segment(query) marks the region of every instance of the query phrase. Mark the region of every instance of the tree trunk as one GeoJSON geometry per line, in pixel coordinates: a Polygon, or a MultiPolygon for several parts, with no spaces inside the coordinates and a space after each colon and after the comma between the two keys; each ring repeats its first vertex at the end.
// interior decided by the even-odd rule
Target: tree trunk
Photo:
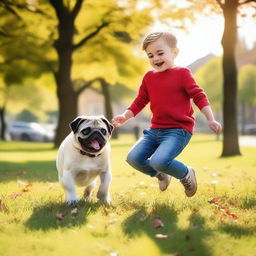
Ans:
{"type": "MultiPolygon", "coordinates": [[[[99,80],[102,88],[102,92],[104,97],[105,107],[105,114],[107,119],[111,122],[111,121],[113,117],[113,113],[111,101],[111,98],[109,90],[109,84],[103,79],[101,79],[99,80]]],[[[114,129],[112,136],[112,138],[116,139],[118,138],[118,134],[117,129],[114,129]]]]}
{"type": "Polygon", "coordinates": [[[224,127],[223,146],[222,157],[227,156],[240,155],[239,145],[238,140],[237,117],[237,71],[235,59],[235,48],[237,37],[237,22],[238,0],[226,0],[224,5],[223,10],[225,21],[224,33],[222,38],[223,54],[223,59],[222,63],[223,67],[223,82],[224,94],[223,111],[224,127]]]}
{"type": "Polygon", "coordinates": [[[0,136],[1,140],[5,141],[6,140],[5,135],[6,130],[5,115],[5,107],[1,107],[0,110],[0,118],[1,128],[1,132],[0,136]]]}
{"type": "Polygon", "coordinates": [[[71,76],[72,61],[73,45],[72,43],[75,29],[74,28],[74,21],[67,9],[62,9],[62,11],[58,13],[58,18],[59,22],[58,27],[58,38],[54,44],[58,57],[58,62],[59,64],[57,72],[54,73],[57,86],[57,93],[59,105],[59,115],[56,133],[54,144],[55,147],[58,147],[62,141],[67,135],[70,131],[68,124],[77,116],[78,102],[78,94],[74,91],[71,76]]]}

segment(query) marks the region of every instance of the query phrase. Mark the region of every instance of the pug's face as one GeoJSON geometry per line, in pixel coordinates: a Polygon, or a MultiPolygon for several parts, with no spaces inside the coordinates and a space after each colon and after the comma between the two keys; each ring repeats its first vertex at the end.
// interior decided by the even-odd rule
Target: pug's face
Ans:
{"type": "Polygon", "coordinates": [[[71,130],[72,130],[75,136],[76,141],[80,144],[82,150],[88,153],[95,153],[99,152],[103,149],[107,142],[109,140],[112,133],[114,127],[113,126],[104,116],[80,116],[73,120],[70,124],[71,130]]]}

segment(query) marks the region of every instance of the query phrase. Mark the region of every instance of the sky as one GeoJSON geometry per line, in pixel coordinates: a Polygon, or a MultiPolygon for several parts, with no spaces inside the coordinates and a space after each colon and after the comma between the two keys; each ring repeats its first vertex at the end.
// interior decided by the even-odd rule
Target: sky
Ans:
{"type": "MultiPolygon", "coordinates": [[[[186,66],[198,59],[210,53],[212,53],[218,56],[222,56],[222,51],[221,40],[224,28],[224,19],[220,16],[217,15],[209,17],[199,17],[196,23],[188,27],[188,31],[186,32],[180,29],[173,29],[163,24],[156,22],[151,31],[169,31],[173,32],[176,36],[178,40],[178,47],[180,51],[178,56],[176,59],[176,65],[186,66]]],[[[251,48],[256,41],[256,19],[248,18],[238,19],[239,30],[238,28],[239,35],[245,39],[248,48],[251,48]]]]}

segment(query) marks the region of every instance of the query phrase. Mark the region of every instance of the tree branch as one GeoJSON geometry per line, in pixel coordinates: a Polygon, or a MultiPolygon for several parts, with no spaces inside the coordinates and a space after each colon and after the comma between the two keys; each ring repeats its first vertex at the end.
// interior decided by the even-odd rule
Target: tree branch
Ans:
{"type": "Polygon", "coordinates": [[[222,0],[216,0],[216,1],[221,8],[222,10],[224,8],[224,4],[220,1],[222,0]]]}
{"type": "Polygon", "coordinates": [[[72,19],[74,20],[80,11],[81,9],[82,4],[84,0],[77,0],[77,1],[71,13],[72,19]]]}
{"type": "Polygon", "coordinates": [[[1,2],[0,1],[1,5],[3,5],[3,6],[7,11],[11,13],[19,19],[21,20],[21,18],[19,14],[10,6],[11,4],[10,2],[3,0],[1,2]]]}
{"type": "Polygon", "coordinates": [[[81,86],[80,86],[78,90],[76,90],[76,94],[79,95],[86,89],[90,87],[94,82],[98,80],[98,78],[97,78],[90,80],[86,82],[83,82],[85,83],[81,86]]]}
{"type": "Polygon", "coordinates": [[[28,4],[20,4],[14,3],[10,1],[6,0],[0,0],[0,4],[4,5],[4,8],[8,11],[14,15],[19,19],[22,20],[21,16],[12,8],[12,6],[17,8],[18,9],[25,9],[27,11],[34,13],[38,13],[47,17],[51,17],[48,14],[38,8],[33,8],[32,10],[28,4]]]}
{"type": "Polygon", "coordinates": [[[239,2],[239,6],[247,4],[251,2],[256,2],[256,0],[246,0],[243,2],[239,2]]]}
{"type": "Polygon", "coordinates": [[[108,26],[111,23],[109,22],[105,22],[103,23],[99,26],[92,32],[88,35],[83,38],[79,43],[73,45],[73,50],[75,50],[80,47],[82,46],[89,40],[98,34],[103,28],[108,26]]]}

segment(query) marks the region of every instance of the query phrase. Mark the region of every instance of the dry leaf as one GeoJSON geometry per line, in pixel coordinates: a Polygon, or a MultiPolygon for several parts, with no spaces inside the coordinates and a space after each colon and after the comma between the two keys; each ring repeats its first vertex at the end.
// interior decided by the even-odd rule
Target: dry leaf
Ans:
{"type": "Polygon", "coordinates": [[[157,213],[157,209],[156,208],[152,208],[151,212],[149,213],[152,214],[156,214],[157,213]]]}
{"type": "Polygon", "coordinates": [[[219,200],[219,198],[217,197],[214,198],[208,201],[210,203],[216,204],[219,200]]]}
{"type": "Polygon", "coordinates": [[[56,219],[56,220],[60,221],[64,219],[64,215],[61,213],[57,213],[55,217],[56,219]]]}
{"type": "Polygon", "coordinates": [[[230,218],[231,216],[233,220],[236,221],[240,218],[236,215],[234,214],[229,214],[230,218]]]}
{"type": "Polygon", "coordinates": [[[71,210],[71,215],[75,216],[76,215],[78,214],[78,210],[79,209],[75,208],[71,210]]]}
{"type": "Polygon", "coordinates": [[[8,209],[4,203],[3,204],[2,200],[0,200],[0,211],[6,212],[7,210],[8,212],[8,209]]]}
{"type": "Polygon", "coordinates": [[[225,220],[226,216],[227,215],[223,214],[220,216],[220,220],[223,221],[225,220]]]}
{"type": "Polygon", "coordinates": [[[155,237],[158,238],[162,238],[160,239],[165,238],[169,238],[169,235],[163,234],[156,234],[155,237]]]}
{"type": "Polygon", "coordinates": [[[14,193],[8,196],[12,199],[16,199],[17,197],[22,196],[22,193],[14,193]]]}
{"type": "Polygon", "coordinates": [[[151,223],[152,227],[155,228],[164,227],[164,225],[160,218],[154,218],[151,223]]]}

